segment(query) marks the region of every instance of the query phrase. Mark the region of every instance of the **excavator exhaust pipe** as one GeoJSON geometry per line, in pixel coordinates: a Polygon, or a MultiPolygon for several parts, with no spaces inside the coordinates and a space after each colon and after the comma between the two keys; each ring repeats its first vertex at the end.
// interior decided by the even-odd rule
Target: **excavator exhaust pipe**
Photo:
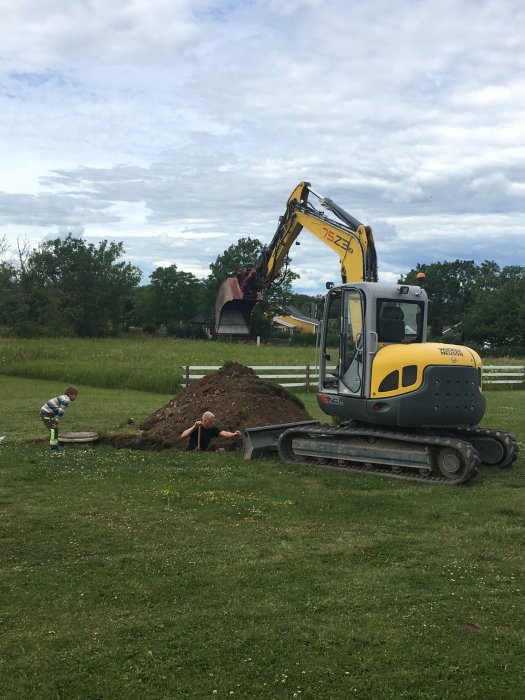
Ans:
{"type": "Polygon", "coordinates": [[[262,300],[262,295],[259,293],[252,298],[246,298],[240,287],[237,277],[229,277],[221,285],[216,300],[215,312],[216,330],[216,334],[243,335],[249,335],[250,331],[250,321],[253,308],[257,302],[262,300]]]}

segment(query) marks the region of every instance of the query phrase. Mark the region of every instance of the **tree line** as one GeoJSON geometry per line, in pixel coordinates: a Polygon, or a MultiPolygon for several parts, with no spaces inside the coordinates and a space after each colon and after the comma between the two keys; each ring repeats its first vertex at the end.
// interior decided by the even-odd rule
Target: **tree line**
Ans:
{"type": "MultiPolygon", "coordinates": [[[[22,337],[55,336],[96,337],[115,334],[137,327],[151,334],[161,329],[172,335],[200,337],[204,335],[203,325],[213,329],[215,297],[222,281],[244,267],[252,267],[265,248],[257,239],[243,238],[223,252],[210,266],[208,278],[201,279],[172,265],[158,268],[150,275],[148,284],[141,285],[142,273],[138,267],[122,260],[125,253],[122,243],[103,241],[96,246],[70,234],[66,238],[49,240],[35,248],[19,248],[17,261],[0,260],[0,326],[5,334],[11,333],[22,337]],[[191,323],[196,317],[202,323],[191,323]]],[[[257,306],[252,323],[254,334],[266,336],[271,332],[271,318],[293,298],[291,283],[298,275],[285,268],[280,280],[265,296],[265,301],[257,306]]],[[[8,248],[5,238],[0,241],[0,254],[8,248]]]]}
{"type": "Polygon", "coordinates": [[[425,273],[424,285],[429,298],[429,322],[431,339],[457,339],[479,350],[486,350],[495,355],[521,357],[525,356],[525,266],[510,266],[500,267],[495,261],[488,261],[478,264],[471,260],[456,260],[451,262],[440,262],[427,265],[419,264],[399,281],[409,284],[418,284],[418,273],[425,273]]]}
{"type": "MultiPolygon", "coordinates": [[[[141,285],[142,273],[139,268],[123,260],[125,253],[122,243],[103,241],[96,246],[71,235],[50,240],[32,249],[26,246],[18,250],[18,261],[0,260],[0,330],[23,337],[54,336],[94,337],[115,334],[137,327],[152,334],[162,328],[167,334],[197,337],[203,334],[202,325],[190,322],[197,318],[213,329],[215,296],[222,281],[242,268],[253,265],[265,248],[258,239],[242,238],[222,253],[210,266],[210,274],[203,280],[174,266],[158,267],[149,277],[149,283],[141,285]]],[[[425,287],[429,297],[429,322],[431,339],[452,341],[460,339],[479,349],[490,348],[493,353],[525,356],[525,268],[520,266],[499,267],[493,260],[477,264],[470,259],[419,265],[400,278],[399,283],[417,284],[420,271],[426,274],[425,287]]],[[[320,312],[320,297],[293,294],[291,282],[299,277],[286,265],[279,282],[265,292],[265,301],[255,307],[252,326],[254,335],[268,337],[271,333],[273,316],[292,303],[307,314],[315,301],[320,312]]],[[[0,242],[0,253],[8,248],[4,237],[0,242]]]]}

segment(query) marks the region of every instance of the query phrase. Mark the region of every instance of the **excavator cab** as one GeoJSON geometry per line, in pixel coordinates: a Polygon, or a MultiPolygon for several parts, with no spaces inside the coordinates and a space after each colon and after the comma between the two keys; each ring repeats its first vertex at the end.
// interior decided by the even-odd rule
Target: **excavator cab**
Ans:
{"type": "Polygon", "coordinates": [[[361,282],[332,288],[327,296],[321,338],[319,405],[325,413],[342,418],[353,419],[372,424],[396,427],[435,427],[476,424],[483,417],[485,402],[480,390],[480,357],[467,348],[446,347],[426,341],[426,331],[428,300],[425,290],[415,286],[361,282]]]}
{"type": "Polygon", "coordinates": [[[402,344],[421,343],[425,341],[425,326],[427,303],[426,293],[419,287],[396,286],[364,282],[332,288],[327,295],[321,345],[323,349],[321,360],[321,390],[332,390],[359,395],[367,395],[370,377],[369,372],[371,362],[379,349],[391,344],[402,344]]]}

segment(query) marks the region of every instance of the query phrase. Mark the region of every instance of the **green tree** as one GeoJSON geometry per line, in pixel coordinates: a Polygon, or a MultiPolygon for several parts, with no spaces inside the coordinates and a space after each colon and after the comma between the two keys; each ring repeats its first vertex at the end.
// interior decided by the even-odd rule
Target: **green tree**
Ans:
{"type": "Polygon", "coordinates": [[[237,243],[231,245],[209,265],[211,272],[206,281],[206,292],[205,297],[208,315],[210,315],[210,321],[214,311],[215,299],[220,286],[227,278],[235,275],[238,270],[253,267],[263,250],[263,245],[258,239],[240,238],[237,243]]]}
{"type": "Polygon", "coordinates": [[[145,326],[147,323],[147,327],[153,331],[156,325],[151,320],[151,311],[153,307],[153,294],[151,284],[145,284],[137,287],[132,294],[132,309],[130,326],[145,326]]]}
{"type": "Polygon", "coordinates": [[[439,262],[426,265],[420,263],[406,275],[401,278],[400,282],[407,284],[417,284],[421,281],[417,277],[417,273],[425,273],[424,287],[429,297],[429,306],[428,321],[431,331],[431,337],[436,339],[441,337],[444,327],[454,326],[460,322],[462,316],[470,304],[472,292],[479,272],[478,266],[471,260],[456,260],[452,262],[439,262]]]}
{"type": "Polygon", "coordinates": [[[12,325],[13,315],[13,310],[17,297],[17,293],[18,281],[15,267],[9,261],[0,261],[0,325],[7,326],[12,325]]]}
{"type": "Polygon", "coordinates": [[[157,324],[164,324],[168,326],[172,324],[180,324],[192,317],[201,306],[204,290],[203,283],[191,273],[178,270],[175,264],[168,267],[159,267],[150,276],[151,280],[149,298],[149,320],[157,324]]]}
{"type": "Polygon", "coordinates": [[[459,325],[464,334],[466,342],[474,342],[480,346],[489,345],[493,351],[498,348],[509,353],[511,348],[520,353],[525,347],[525,268],[518,266],[508,266],[501,269],[496,262],[487,260],[478,266],[472,261],[457,260],[452,262],[435,263],[427,265],[419,264],[399,281],[406,283],[418,284],[417,273],[425,272],[425,288],[429,297],[429,322],[432,339],[440,339],[443,327],[459,325]]]}
{"type": "Polygon", "coordinates": [[[525,268],[518,266],[508,266],[500,270],[496,264],[483,263],[484,271],[490,270],[492,276],[480,275],[477,284],[473,290],[471,303],[462,318],[462,325],[468,338],[494,349],[499,348],[505,351],[522,353],[525,347],[525,268]]]}
{"type": "Polygon", "coordinates": [[[320,295],[313,296],[304,294],[294,293],[291,296],[290,303],[303,313],[308,316],[319,318],[322,315],[324,303],[324,297],[320,295]]]}
{"type": "Polygon", "coordinates": [[[122,243],[102,241],[98,247],[70,234],[63,240],[58,238],[45,243],[30,253],[20,272],[20,282],[27,307],[27,316],[30,323],[45,328],[49,332],[71,332],[80,336],[94,336],[117,330],[121,325],[127,303],[141,276],[140,270],[130,264],[119,260],[124,252],[122,243]]]}
{"type": "MultiPolygon", "coordinates": [[[[207,319],[213,326],[214,320],[215,301],[220,285],[229,277],[234,276],[236,272],[244,268],[249,269],[253,267],[265,250],[265,246],[257,239],[242,238],[217,257],[216,261],[210,264],[211,273],[206,281],[206,292],[205,296],[207,319]]],[[[267,336],[271,329],[271,320],[273,316],[281,311],[290,301],[292,293],[291,284],[294,279],[298,279],[299,275],[288,269],[291,262],[287,255],[280,278],[264,291],[264,301],[255,307],[252,317],[252,332],[256,335],[267,336]]]]}

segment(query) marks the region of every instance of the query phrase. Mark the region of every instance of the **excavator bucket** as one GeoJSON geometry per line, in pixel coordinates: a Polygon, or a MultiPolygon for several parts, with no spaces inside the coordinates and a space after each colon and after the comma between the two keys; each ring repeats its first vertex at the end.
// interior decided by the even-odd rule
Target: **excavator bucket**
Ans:
{"type": "Polygon", "coordinates": [[[249,428],[244,430],[243,435],[243,453],[244,459],[250,459],[274,453],[278,453],[278,444],[280,435],[289,429],[306,426],[320,426],[319,421],[314,420],[291,423],[249,428]]]}
{"type": "Polygon", "coordinates": [[[216,330],[216,334],[247,335],[250,333],[250,321],[252,310],[256,303],[262,299],[262,295],[258,294],[252,298],[246,298],[241,289],[237,277],[229,277],[221,285],[217,294],[215,310],[216,330]]]}

